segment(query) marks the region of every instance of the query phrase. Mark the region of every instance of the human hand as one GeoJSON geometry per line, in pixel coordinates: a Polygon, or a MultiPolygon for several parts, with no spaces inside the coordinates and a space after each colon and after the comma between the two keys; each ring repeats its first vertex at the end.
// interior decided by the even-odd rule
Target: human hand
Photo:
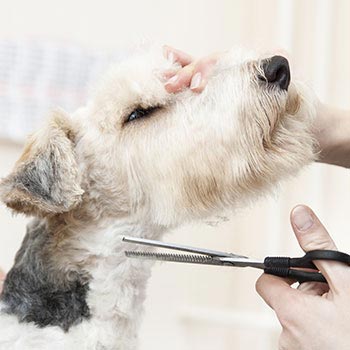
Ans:
{"type": "Polygon", "coordinates": [[[314,135],[318,143],[320,152],[319,157],[319,162],[342,166],[350,169],[350,111],[341,110],[333,107],[328,106],[322,103],[318,103],[317,107],[316,116],[313,129],[314,135]]]}
{"type": "Polygon", "coordinates": [[[203,91],[207,83],[207,80],[212,71],[213,67],[220,57],[221,57],[222,53],[215,53],[197,60],[188,54],[168,46],[164,46],[163,50],[165,55],[168,59],[181,65],[181,69],[177,71],[167,71],[164,75],[167,80],[165,83],[166,90],[171,93],[178,92],[188,87],[193,91],[198,93],[203,91]]]}
{"type": "MultiPolygon", "coordinates": [[[[282,326],[282,331],[279,342],[279,350],[344,350],[350,347],[350,267],[340,262],[326,261],[315,261],[314,263],[327,279],[328,284],[313,282],[302,283],[296,290],[291,287],[293,281],[265,274],[260,277],[256,284],[257,291],[265,301],[275,312],[282,326]]],[[[305,252],[317,249],[326,249],[337,250],[335,244],[322,224],[310,208],[303,206],[298,206],[291,212],[291,221],[294,232],[301,247],[305,252]]]]}

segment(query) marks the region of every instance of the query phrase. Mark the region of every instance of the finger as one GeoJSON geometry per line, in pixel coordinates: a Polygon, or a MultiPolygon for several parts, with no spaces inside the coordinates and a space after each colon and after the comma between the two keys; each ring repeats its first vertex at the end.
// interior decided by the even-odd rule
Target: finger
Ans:
{"type": "Polygon", "coordinates": [[[177,74],[172,77],[165,82],[165,86],[166,90],[170,93],[178,92],[189,86],[192,78],[193,72],[193,65],[188,65],[180,70],[177,74]]]}
{"type": "Polygon", "coordinates": [[[191,90],[198,93],[204,90],[207,83],[208,78],[212,72],[214,66],[217,62],[221,55],[220,53],[216,53],[190,64],[186,66],[176,74],[172,74],[169,72],[165,72],[164,77],[170,76],[165,84],[167,92],[176,92],[180,91],[186,87],[190,86],[191,90]]]}
{"type": "Polygon", "coordinates": [[[179,70],[169,69],[170,70],[166,70],[162,73],[163,77],[166,81],[168,80],[177,74],[179,70]]]}
{"type": "MultiPolygon", "coordinates": [[[[311,209],[306,206],[299,205],[292,210],[291,215],[291,220],[292,226],[300,246],[305,252],[313,250],[325,249],[338,250],[335,244],[325,228],[311,209]]],[[[347,285],[350,280],[350,270],[348,266],[342,263],[333,261],[326,261],[318,260],[313,262],[326,278],[331,290],[338,291],[338,286],[343,286],[345,282],[347,285]]]]}
{"type": "Polygon", "coordinates": [[[321,296],[328,292],[329,292],[329,288],[328,284],[324,283],[316,282],[304,282],[299,285],[297,289],[302,292],[309,295],[317,296],[321,296]]]}
{"type": "Polygon", "coordinates": [[[163,53],[166,58],[173,63],[175,62],[179,63],[183,67],[190,64],[193,60],[192,56],[184,52],[166,45],[164,45],[163,48],[163,53]]]}
{"type": "Polygon", "coordinates": [[[256,290],[263,299],[277,314],[285,309],[287,310],[290,309],[290,305],[289,300],[292,303],[296,301],[298,296],[301,293],[297,290],[292,288],[289,286],[295,282],[292,280],[285,279],[264,273],[259,278],[256,283],[256,290]]]}
{"type": "Polygon", "coordinates": [[[200,60],[195,63],[194,68],[193,76],[192,78],[190,87],[192,91],[199,93],[203,91],[207,84],[208,79],[211,74],[213,70],[213,68],[217,62],[220,56],[219,54],[214,54],[200,60]]]}

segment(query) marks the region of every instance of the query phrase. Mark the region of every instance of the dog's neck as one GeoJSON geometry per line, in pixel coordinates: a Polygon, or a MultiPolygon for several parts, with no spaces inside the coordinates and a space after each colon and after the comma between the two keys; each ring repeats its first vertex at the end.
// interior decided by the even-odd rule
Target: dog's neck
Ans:
{"type": "Polygon", "coordinates": [[[23,321],[33,322],[41,327],[58,326],[69,333],[78,331],[95,333],[98,344],[107,349],[121,348],[136,349],[137,330],[140,322],[147,280],[150,276],[151,263],[127,258],[124,251],[131,248],[121,240],[124,235],[154,238],[159,238],[163,231],[125,218],[119,219],[104,219],[97,222],[81,222],[58,218],[54,220],[36,220],[29,226],[27,235],[17,256],[16,261],[5,282],[2,300],[5,312],[15,315],[23,321]],[[45,308],[49,300],[54,310],[45,308]],[[59,307],[54,305],[56,296],[60,303],[59,307]],[[30,300],[32,293],[35,303],[30,300]],[[128,346],[119,346],[125,342],[128,346]]]}
{"type": "MultiPolygon", "coordinates": [[[[86,257],[87,268],[91,277],[87,299],[87,303],[90,309],[92,322],[99,325],[99,332],[105,333],[107,328],[118,334],[117,342],[125,341],[130,346],[130,340],[136,340],[138,327],[140,323],[147,281],[151,273],[151,264],[147,262],[126,258],[124,251],[132,248],[122,241],[122,237],[126,235],[144,237],[159,238],[163,231],[128,221],[123,219],[110,221],[106,225],[99,223],[99,227],[90,227],[79,233],[80,239],[77,247],[86,257]]],[[[100,335],[100,339],[105,338],[100,335]]]]}

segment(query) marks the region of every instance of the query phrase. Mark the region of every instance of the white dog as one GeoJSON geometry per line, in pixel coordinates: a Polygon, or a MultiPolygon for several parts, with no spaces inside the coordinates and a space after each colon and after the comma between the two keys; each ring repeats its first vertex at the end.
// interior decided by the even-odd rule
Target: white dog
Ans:
{"type": "Polygon", "coordinates": [[[95,350],[136,349],[137,334],[147,281],[150,275],[150,265],[125,257],[124,252],[128,247],[120,238],[125,235],[159,239],[165,231],[187,222],[205,218],[222,210],[239,206],[265,191],[281,179],[297,172],[300,168],[314,159],[313,144],[310,129],[314,112],[313,101],[305,89],[291,81],[287,59],[277,56],[266,59],[238,51],[230,52],[218,62],[204,92],[198,95],[188,90],[177,94],[167,94],[162,81],[162,72],[172,66],[156,48],[138,54],[113,68],[102,82],[91,102],[71,115],[61,111],[53,112],[45,128],[31,137],[13,171],[1,184],[1,198],[12,210],[36,217],[28,227],[27,234],[6,279],[1,297],[0,332],[0,350],[59,350],[64,349],[95,350]]]}

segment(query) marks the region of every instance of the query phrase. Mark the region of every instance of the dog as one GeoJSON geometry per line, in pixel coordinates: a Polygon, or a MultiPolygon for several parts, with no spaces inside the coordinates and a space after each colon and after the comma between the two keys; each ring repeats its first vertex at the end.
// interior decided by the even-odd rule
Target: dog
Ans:
{"type": "Polygon", "coordinates": [[[87,350],[137,349],[137,330],[140,323],[147,281],[150,276],[151,264],[124,257],[128,246],[122,242],[123,235],[160,239],[165,232],[190,221],[201,220],[225,210],[240,207],[275,187],[278,182],[292,175],[315,159],[315,145],[311,130],[315,112],[315,100],[311,92],[300,83],[291,82],[288,61],[280,56],[263,57],[243,50],[229,50],[217,63],[205,89],[200,95],[187,89],[177,94],[167,93],[164,87],[163,71],[180,69],[178,65],[164,58],[159,47],[152,47],[135,53],[132,57],[112,67],[99,83],[89,103],[70,115],[62,110],[52,111],[44,127],[30,137],[12,172],[0,184],[1,201],[16,212],[35,217],[28,226],[26,236],[4,283],[0,305],[0,350],[76,349],[87,350]]]}

